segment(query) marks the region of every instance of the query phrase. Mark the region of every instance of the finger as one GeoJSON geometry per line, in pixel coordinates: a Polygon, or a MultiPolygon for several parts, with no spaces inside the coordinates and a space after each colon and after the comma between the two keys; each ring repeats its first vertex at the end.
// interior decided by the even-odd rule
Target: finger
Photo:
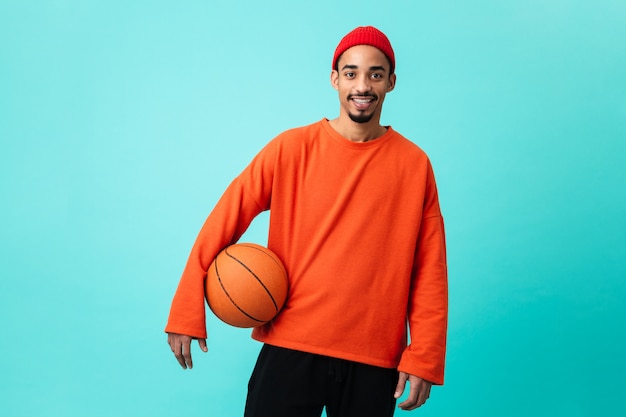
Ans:
{"type": "Polygon", "coordinates": [[[415,379],[406,377],[409,379],[409,394],[406,400],[398,405],[402,410],[408,411],[417,408],[418,392],[418,388],[415,379]]]}
{"type": "Polygon", "coordinates": [[[198,339],[198,343],[200,348],[203,352],[207,352],[208,350],[206,342],[206,339],[198,339]]]}
{"type": "Polygon", "coordinates": [[[193,369],[193,365],[191,353],[191,338],[184,338],[183,342],[182,343],[182,356],[184,364],[183,367],[184,368],[188,367],[189,369],[193,369]]]}
{"type": "Polygon", "coordinates": [[[417,397],[415,397],[413,393],[410,393],[406,400],[399,404],[398,403],[398,407],[402,409],[402,410],[409,411],[414,409],[418,407],[417,402],[417,397]]]}
{"type": "Polygon", "coordinates": [[[394,397],[395,398],[397,399],[401,397],[404,391],[406,382],[408,378],[408,374],[404,372],[399,372],[398,382],[395,390],[394,397]]]}
{"type": "Polygon", "coordinates": [[[183,337],[180,335],[172,334],[168,334],[168,343],[178,362],[184,370],[187,366],[185,360],[183,356],[183,337]]]}
{"type": "Polygon", "coordinates": [[[186,365],[185,360],[183,356],[182,349],[182,344],[179,340],[175,340],[171,346],[175,357],[183,369],[186,369],[186,365]]]}

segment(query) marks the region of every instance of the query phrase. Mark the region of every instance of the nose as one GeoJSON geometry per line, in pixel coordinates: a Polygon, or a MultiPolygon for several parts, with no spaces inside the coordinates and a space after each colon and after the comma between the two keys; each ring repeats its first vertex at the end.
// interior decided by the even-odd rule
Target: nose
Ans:
{"type": "Polygon", "coordinates": [[[362,74],[357,78],[357,82],[355,86],[355,87],[358,93],[362,93],[361,94],[369,92],[371,89],[370,78],[366,75],[368,74],[362,74]]]}

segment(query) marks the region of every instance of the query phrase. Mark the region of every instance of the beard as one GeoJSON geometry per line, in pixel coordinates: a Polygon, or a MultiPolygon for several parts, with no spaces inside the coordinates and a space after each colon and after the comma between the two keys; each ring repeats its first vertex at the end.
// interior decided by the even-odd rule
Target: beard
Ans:
{"type": "Polygon", "coordinates": [[[358,123],[365,123],[369,122],[372,118],[374,114],[374,113],[367,114],[363,114],[355,115],[357,114],[348,113],[349,116],[352,121],[358,123]]]}

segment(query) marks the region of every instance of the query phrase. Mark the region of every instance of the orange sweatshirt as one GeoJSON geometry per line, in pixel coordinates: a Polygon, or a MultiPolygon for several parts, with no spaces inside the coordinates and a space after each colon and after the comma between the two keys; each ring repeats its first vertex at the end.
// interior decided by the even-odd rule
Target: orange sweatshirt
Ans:
{"type": "Polygon", "coordinates": [[[206,272],[212,260],[222,248],[237,241],[257,214],[270,209],[268,246],[283,260],[289,276],[290,288],[285,307],[274,320],[253,330],[252,337],[268,344],[401,370],[438,384],[443,384],[447,320],[447,275],[444,230],[433,172],[428,158],[422,150],[389,127],[385,135],[373,141],[354,143],[340,136],[325,119],[311,125],[286,131],[270,142],[229,186],[206,221],[194,245],[174,298],[166,331],[206,338],[204,287],[206,272]],[[407,321],[411,343],[407,346],[407,321]]]}

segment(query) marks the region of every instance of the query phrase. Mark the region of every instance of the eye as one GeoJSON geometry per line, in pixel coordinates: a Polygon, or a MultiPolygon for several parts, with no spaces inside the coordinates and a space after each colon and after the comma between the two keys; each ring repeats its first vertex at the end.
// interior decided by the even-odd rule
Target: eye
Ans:
{"type": "Polygon", "coordinates": [[[353,78],[355,77],[355,73],[353,72],[347,72],[343,75],[347,78],[353,78]]]}
{"type": "Polygon", "coordinates": [[[382,79],[383,77],[383,75],[379,73],[372,73],[371,78],[376,79],[382,79]]]}

